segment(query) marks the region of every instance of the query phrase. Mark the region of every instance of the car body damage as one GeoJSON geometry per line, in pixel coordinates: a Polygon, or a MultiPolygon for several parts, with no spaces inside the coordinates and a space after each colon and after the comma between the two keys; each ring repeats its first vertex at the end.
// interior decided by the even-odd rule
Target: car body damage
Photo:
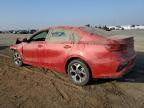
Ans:
{"type": "Polygon", "coordinates": [[[84,85],[88,83],[91,78],[118,78],[122,76],[133,68],[135,63],[135,57],[136,57],[134,49],[134,41],[133,37],[126,37],[124,38],[120,36],[113,36],[107,37],[98,35],[87,31],[82,28],[78,27],[52,27],[54,28],[49,28],[38,32],[33,35],[28,39],[23,39],[23,41],[17,40],[15,45],[11,45],[10,49],[17,51],[21,55],[22,61],[24,64],[28,64],[41,67],[47,68],[58,71],[59,72],[63,72],[68,73],[73,82],[78,85],[84,85]]]}

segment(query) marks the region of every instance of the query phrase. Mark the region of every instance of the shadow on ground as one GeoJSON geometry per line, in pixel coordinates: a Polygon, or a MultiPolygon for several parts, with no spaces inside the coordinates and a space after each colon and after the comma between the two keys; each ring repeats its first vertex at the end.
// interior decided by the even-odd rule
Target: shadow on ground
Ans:
{"type": "Polygon", "coordinates": [[[129,82],[140,83],[144,83],[144,52],[137,52],[136,64],[134,68],[131,72],[124,76],[120,79],[117,81],[125,82],[129,82]]]}

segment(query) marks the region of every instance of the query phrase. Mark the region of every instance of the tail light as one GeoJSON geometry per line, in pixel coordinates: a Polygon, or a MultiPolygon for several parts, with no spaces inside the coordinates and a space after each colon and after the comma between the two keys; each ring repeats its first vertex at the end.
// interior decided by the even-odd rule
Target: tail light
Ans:
{"type": "Polygon", "coordinates": [[[126,48],[126,44],[121,44],[117,41],[113,40],[109,40],[109,42],[104,46],[110,51],[120,51],[125,49],[126,48]]]}
{"type": "Polygon", "coordinates": [[[120,51],[124,49],[123,45],[121,44],[109,44],[105,45],[106,48],[111,51],[120,51]]]}

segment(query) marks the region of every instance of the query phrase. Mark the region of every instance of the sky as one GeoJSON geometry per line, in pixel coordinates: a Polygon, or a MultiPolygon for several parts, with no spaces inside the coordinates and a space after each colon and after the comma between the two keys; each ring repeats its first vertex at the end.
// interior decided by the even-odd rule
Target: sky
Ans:
{"type": "Polygon", "coordinates": [[[87,24],[98,25],[121,25],[140,24],[144,24],[144,0],[0,0],[0,29],[4,30],[9,29],[24,29],[41,28],[45,28],[51,26],[68,25],[75,26],[79,26],[87,24]]]}

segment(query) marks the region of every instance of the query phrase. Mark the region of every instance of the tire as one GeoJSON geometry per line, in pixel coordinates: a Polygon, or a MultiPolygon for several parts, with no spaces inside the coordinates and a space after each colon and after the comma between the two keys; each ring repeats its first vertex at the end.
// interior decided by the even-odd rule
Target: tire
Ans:
{"type": "Polygon", "coordinates": [[[14,52],[13,57],[14,63],[16,66],[21,67],[23,64],[22,58],[19,52],[15,51],[14,52]]]}
{"type": "Polygon", "coordinates": [[[88,84],[90,82],[91,78],[91,73],[90,69],[89,69],[87,64],[83,61],[79,59],[74,59],[76,60],[72,60],[68,65],[67,71],[70,79],[73,83],[79,86],[83,86],[88,84]]]}

